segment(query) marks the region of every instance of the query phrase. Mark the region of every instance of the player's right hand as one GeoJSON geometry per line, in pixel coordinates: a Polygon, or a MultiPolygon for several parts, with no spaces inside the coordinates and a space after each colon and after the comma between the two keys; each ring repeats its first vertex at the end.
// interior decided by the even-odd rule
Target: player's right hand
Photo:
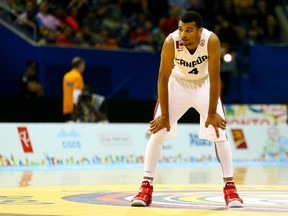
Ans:
{"type": "Polygon", "coordinates": [[[170,124],[169,119],[161,116],[158,117],[154,119],[155,120],[150,121],[150,130],[153,134],[156,133],[162,129],[165,128],[168,130],[166,131],[170,131],[170,124]]]}

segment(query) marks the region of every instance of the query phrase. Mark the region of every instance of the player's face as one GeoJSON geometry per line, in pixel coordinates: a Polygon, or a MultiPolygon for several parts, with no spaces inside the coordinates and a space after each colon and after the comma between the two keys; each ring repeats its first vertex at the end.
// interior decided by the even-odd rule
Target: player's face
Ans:
{"type": "Polygon", "coordinates": [[[195,22],[184,23],[181,21],[179,21],[178,30],[181,41],[183,45],[188,46],[198,46],[203,28],[197,28],[195,22]]]}

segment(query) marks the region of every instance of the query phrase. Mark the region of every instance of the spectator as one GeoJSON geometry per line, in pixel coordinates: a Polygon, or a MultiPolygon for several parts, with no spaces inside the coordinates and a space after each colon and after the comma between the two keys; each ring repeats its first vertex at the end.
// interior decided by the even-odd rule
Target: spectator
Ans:
{"type": "Polygon", "coordinates": [[[72,113],[74,108],[74,104],[77,104],[78,98],[84,86],[83,76],[82,75],[85,69],[85,60],[80,57],[74,57],[72,60],[72,69],[64,75],[63,80],[63,110],[64,120],[66,121],[70,121],[72,116],[72,113]]]}
{"type": "Polygon", "coordinates": [[[98,96],[92,93],[92,89],[88,86],[84,86],[82,93],[79,96],[79,98],[76,106],[74,110],[73,111],[72,120],[74,121],[87,122],[98,122],[107,121],[107,118],[105,114],[100,111],[100,108],[103,102],[104,98],[105,97],[98,96]]]}
{"type": "Polygon", "coordinates": [[[44,91],[42,86],[41,85],[38,81],[37,74],[38,65],[37,62],[33,61],[28,61],[27,64],[27,69],[25,73],[22,77],[20,81],[20,96],[30,98],[35,98],[40,97],[44,95],[44,91]]]}
{"type": "Polygon", "coordinates": [[[88,8],[87,1],[85,0],[71,0],[68,6],[68,9],[75,7],[78,9],[77,16],[76,18],[78,23],[80,24],[78,25],[82,25],[83,20],[86,16],[88,12],[88,8]]]}
{"type": "Polygon", "coordinates": [[[25,12],[24,10],[16,20],[15,22],[19,25],[23,26],[25,28],[31,31],[33,29],[29,29],[29,25],[28,27],[27,23],[30,22],[36,25],[37,27],[36,16],[36,10],[34,2],[32,0],[28,0],[26,3],[25,12]]]}
{"type": "Polygon", "coordinates": [[[273,41],[277,40],[278,37],[279,39],[278,31],[279,33],[278,28],[276,18],[274,15],[273,11],[268,10],[266,1],[262,0],[258,0],[256,4],[256,13],[253,21],[255,22],[258,27],[262,29],[264,39],[268,41],[273,41]]]}
{"type": "Polygon", "coordinates": [[[39,11],[36,16],[39,27],[44,27],[48,29],[49,30],[53,30],[53,31],[57,30],[60,26],[61,23],[60,22],[55,16],[49,13],[48,12],[48,3],[47,1],[43,1],[40,3],[39,10],[39,11]]]}
{"type": "MultiPolygon", "coordinates": [[[[152,43],[152,37],[151,32],[147,28],[139,26],[137,26],[130,34],[130,38],[133,43],[134,43],[135,47],[135,48],[140,49],[144,49],[153,50],[152,43]]],[[[148,23],[147,25],[149,25],[148,23]]]]}
{"type": "Polygon", "coordinates": [[[75,31],[79,30],[80,26],[76,18],[78,14],[78,9],[77,7],[73,7],[70,9],[70,13],[66,18],[66,23],[70,26],[75,30],[77,30],[75,31]]]}
{"type": "Polygon", "coordinates": [[[238,34],[236,30],[229,21],[224,18],[222,18],[219,24],[215,26],[215,32],[218,36],[221,42],[229,43],[230,44],[236,46],[239,42],[238,34]]]}
{"type": "Polygon", "coordinates": [[[149,3],[148,5],[147,0],[122,0],[120,6],[120,8],[124,16],[126,16],[128,18],[132,18],[132,16],[136,13],[143,13],[147,14],[148,13],[148,9],[149,3]]]}
{"type": "Polygon", "coordinates": [[[101,22],[100,19],[98,19],[96,15],[96,11],[94,9],[90,9],[86,17],[83,22],[83,26],[89,30],[86,31],[89,32],[90,35],[96,34],[95,33],[100,31],[101,22]]]}
{"type": "Polygon", "coordinates": [[[181,11],[179,7],[175,6],[173,7],[171,7],[169,12],[169,17],[162,18],[160,21],[160,30],[165,34],[165,38],[167,36],[178,28],[178,24],[179,18],[181,11]]]}
{"type": "Polygon", "coordinates": [[[73,40],[74,32],[71,26],[66,26],[62,32],[58,35],[56,37],[56,41],[54,42],[58,45],[65,46],[70,46],[75,45],[74,41],[73,40]]]}
{"type": "Polygon", "coordinates": [[[60,25],[64,25],[66,22],[66,13],[63,7],[61,6],[59,6],[55,8],[54,13],[55,18],[59,20],[58,21],[62,24],[60,25]]]}

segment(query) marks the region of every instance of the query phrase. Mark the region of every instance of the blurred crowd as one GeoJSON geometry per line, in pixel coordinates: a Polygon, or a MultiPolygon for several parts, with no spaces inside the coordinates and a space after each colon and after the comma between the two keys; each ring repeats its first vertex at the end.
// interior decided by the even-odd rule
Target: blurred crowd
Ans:
{"type": "Polygon", "coordinates": [[[120,48],[128,48],[138,50],[160,50],[164,39],[168,34],[177,29],[179,17],[183,11],[190,10],[198,11],[203,17],[205,27],[215,32],[219,37],[223,44],[228,44],[228,49],[237,49],[241,51],[247,44],[263,42],[278,42],[280,37],[279,28],[275,14],[275,1],[271,0],[216,0],[212,1],[206,0],[1,0],[16,13],[20,15],[17,19],[13,16],[8,17],[13,22],[29,31],[33,31],[29,22],[34,24],[37,29],[37,39],[40,44],[53,44],[67,46],[77,46],[115,49],[120,48]]]}

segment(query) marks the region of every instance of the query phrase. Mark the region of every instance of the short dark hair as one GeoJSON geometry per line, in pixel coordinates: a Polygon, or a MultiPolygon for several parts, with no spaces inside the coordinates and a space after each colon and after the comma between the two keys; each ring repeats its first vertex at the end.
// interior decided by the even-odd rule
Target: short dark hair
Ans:
{"type": "Polygon", "coordinates": [[[180,19],[183,23],[195,22],[196,23],[196,27],[199,28],[203,27],[203,20],[201,16],[198,12],[192,11],[188,11],[184,13],[183,13],[180,19]]]}
{"type": "Polygon", "coordinates": [[[75,68],[76,68],[80,65],[85,62],[83,58],[79,57],[74,57],[72,60],[72,67],[75,68]]]}

